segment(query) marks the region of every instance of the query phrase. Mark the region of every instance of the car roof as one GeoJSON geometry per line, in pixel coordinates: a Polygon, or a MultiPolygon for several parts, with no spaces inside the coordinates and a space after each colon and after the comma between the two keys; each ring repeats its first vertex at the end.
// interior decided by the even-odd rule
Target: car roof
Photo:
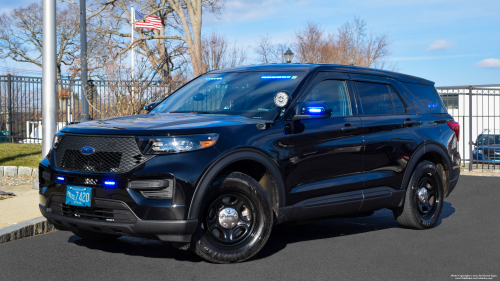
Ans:
{"type": "Polygon", "coordinates": [[[265,71],[274,72],[285,71],[287,72],[331,71],[343,72],[355,74],[381,76],[393,78],[403,82],[417,83],[429,85],[434,85],[434,82],[429,80],[418,77],[400,73],[379,69],[345,65],[331,64],[298,63],[290,63],[288,64],[267,64],[242,66],[211,71],[210,74],[219,74],[235,72],[267,72],[265,71]]]}

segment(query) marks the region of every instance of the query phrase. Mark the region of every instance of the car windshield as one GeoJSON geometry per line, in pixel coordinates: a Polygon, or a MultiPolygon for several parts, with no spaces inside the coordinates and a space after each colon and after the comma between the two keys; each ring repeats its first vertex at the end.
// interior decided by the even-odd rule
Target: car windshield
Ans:
{"type": "Polygon", "coordinates": [[[495,135],[492,134],[488,135],[480,135],[478,138],[478,145],[485,145],[500,144],[500,135],[495,135]]]}
{"type": "Polygon", "coordinates": [[[187,113],[210,114],[239,115],[251,118],[269,120],[273,120],[279,112],[279,110],[274,103],[274,96],[279,91],[287,91],[291,94],[300,81],[306,74],[306,72],[248,72],[246,73],[237,73],[209,74],[199,77],[177,91],[156,107],[151,113],[187,113]]]}

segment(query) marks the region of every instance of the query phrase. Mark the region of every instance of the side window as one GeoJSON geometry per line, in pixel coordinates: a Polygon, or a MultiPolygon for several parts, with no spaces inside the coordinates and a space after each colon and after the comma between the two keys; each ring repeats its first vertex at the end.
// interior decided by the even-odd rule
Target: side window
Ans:
{"type": "Polygon", "coordinates": [[[406,107],[402,101],[400,96],[399,95],[391,85],[388,86],[391,93],[392,98],[394,106],[395,114],[402,114],[406,113],[406,107]]]}
{"type": "Polygon", "coordinates": [[[391,97],[386,84],[382,84],[365,82],[356,82],[356,86],[361,102],[363,110],[364,115],[376,115],[393,114],[394,112],[393,106],[391,101],[391,97]]]}
{"type": "Polygon", "coordinates": [[[415,84],[406,82],[402,82],[405,86],[416,98],[423,107],[430,113],[447,113],[445,108],[441,99],[433,87],[419,84],[415,84]]]}
{"type": "Polygon", "coordinates": [[[315,101],[321,101],[325,102],[329,105],[332,110],[332,117],[339,116],[348,116],[352,115],[351,106],[348,89],[344,80],[325,80],[316,85],[306,96],[302,103],[306,102],[315,101]]]}

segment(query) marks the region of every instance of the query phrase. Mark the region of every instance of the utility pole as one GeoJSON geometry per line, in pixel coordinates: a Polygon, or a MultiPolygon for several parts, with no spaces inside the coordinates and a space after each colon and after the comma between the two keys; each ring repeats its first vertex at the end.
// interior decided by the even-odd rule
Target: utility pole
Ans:
{"type": "Polygon", "coordinates": [[[81,103],[81,109],[80,122],[84,122],[90,120],[89,111],[89,106],[87,98],[88,83],[87,78],[87,47],[86,24],[86,0],[80,0],[80,27],[81,49],[81,92],[82,96],[81,103]]]}
{"type": "Polygon", "coordinates": [[[43,62],[42,97],[42,155],[44,156],[48,154],[52,146],[53,137],[57,130],[57,106],[56,83],[57,76],[56,71],[57,44],[56,35],[56,0],[43,0],[43,50],[42,48],[43,55],[42,64],[43,62]]]}

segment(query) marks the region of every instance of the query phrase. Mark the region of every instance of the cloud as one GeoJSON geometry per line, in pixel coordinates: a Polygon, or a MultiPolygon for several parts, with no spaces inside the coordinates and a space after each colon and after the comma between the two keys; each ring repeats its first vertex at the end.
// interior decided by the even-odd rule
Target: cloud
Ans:
{"type": "Polygon", "coordinates": [[[454,45],[452,42],[442,39],[434,41],[432,44],[431,43],[427,50],[428,51],[440,50],[449,49],[455,46],[454,45]]]}
{"type": "Polygon", "coordinates": [[[482,68],[500,68],[500,59],[490,58],[486,59],[485,59],[476,63],[475,65],[482,68]]]}

